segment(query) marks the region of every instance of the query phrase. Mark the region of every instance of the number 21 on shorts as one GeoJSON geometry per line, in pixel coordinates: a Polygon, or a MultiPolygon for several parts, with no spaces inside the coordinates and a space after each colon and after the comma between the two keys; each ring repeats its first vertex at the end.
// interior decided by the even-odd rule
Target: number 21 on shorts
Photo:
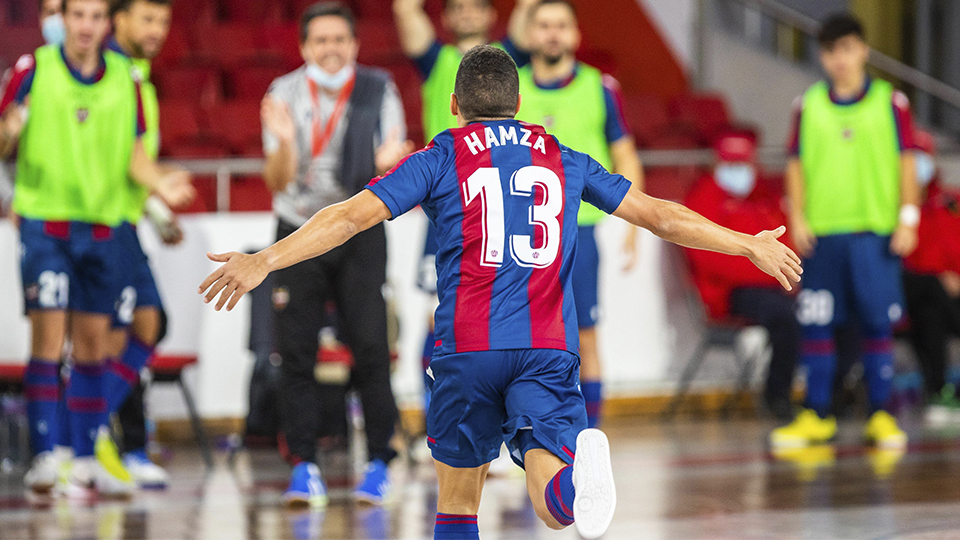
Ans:
{"type": "Polygon", "coordinates": [[[553,264],[559,253],[561,242],[561,225],[558,219],[563,209],[564,195],[560,179],[554,171],[540,166],[526,166],[516,171],[510,179],[510,196],[534,198],[537,186],[542,190],[543,196],[540,204],[533,204],[529,211],[528,224],[539,228],[542,233],[542,246],[534,246],[534,239],[531,235],[513,234],[508,236],[505,230],[504,195],[501,185],[499,168],[493,167],[480,168],[471,175],[463,186],[464,199],[467,207],[478,200],[482,207],[482,252],[480,265],[498,267],[503,264],[505,244],[509,242],[511,257],[521,267],[545,268],[553,264]]]}

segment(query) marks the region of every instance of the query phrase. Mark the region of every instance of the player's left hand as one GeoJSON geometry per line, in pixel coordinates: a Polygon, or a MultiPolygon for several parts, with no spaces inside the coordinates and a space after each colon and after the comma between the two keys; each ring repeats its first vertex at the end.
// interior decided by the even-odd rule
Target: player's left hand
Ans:
{"type": "Polygon", "coordinates": [[[204,298],[204,303],[211,303],[219,293],[220,297],[215,306],[215,310],[219,311],[226,305],[227,311],[231,311],[243,295],[255,288],[265,279],[269,272],[265,262],[260,254],[249,255],[236,252],[231,252],[223,254],[215,254],[207,252],[207,256],[211,261],[225,263],[212,273],[203,281],[198,290],[198,294],[202,294],[206,291],[204,298]]]}
{"type": "Polygon", "coordinates": [[[892,253],[900,257],[907,257],[916,249],[918,242],[918,232],[917,227],[912,227],[900,224],[891,236],[890,249],[892,253]]]}
{"type": "Polygon", "coordinates": [[[800,258],[789,248],[778,240],[786,231],[786,227],[782,226],[773,231],[763,231],[755,236],[756,241],[753,245],[749,257],[752,262],[761,270],[775,278],[788,291],[793,291],[793,283],[799,283],[803,272],[800,258]]]}
{"type": "Polygon", "coordinates": [[[376,168],[378,174],[384,174],[392,168],[404,157],[414,151],[415,145],[411,140],[401,141],[399,128],[394,128],[391,132],[387,140],[377,148],[375,158],[376,168]]]}

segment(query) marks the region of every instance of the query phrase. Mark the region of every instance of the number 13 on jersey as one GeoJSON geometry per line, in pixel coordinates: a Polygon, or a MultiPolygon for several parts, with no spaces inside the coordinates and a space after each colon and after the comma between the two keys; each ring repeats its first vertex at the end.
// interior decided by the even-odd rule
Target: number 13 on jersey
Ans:
{"type": "Polygon", "coordinates": [[[509,182],[509,196],[536,199],[537,187],[542,192],[542,199],[539,204],[532,203],[528,211],[528,223],[542,232],[542,241],[536,246],[534,236],[527,234],[509,234],[505,229],[505,194],[501,182],[499,167],[486,167],[476,170],[463,185],[465,207],[480,203],[482,216],[482,248],[480,265],[499,268],[503,263],[505,244],[509,243],[510,254],[513,260],[522,267],[545,268],[553,264],[559,254],[561,243],[561,225],[558,219],[563,210],[564,194],[560,179],[554,171],[540,166],[527,166],[515,171],[509,182]]]}

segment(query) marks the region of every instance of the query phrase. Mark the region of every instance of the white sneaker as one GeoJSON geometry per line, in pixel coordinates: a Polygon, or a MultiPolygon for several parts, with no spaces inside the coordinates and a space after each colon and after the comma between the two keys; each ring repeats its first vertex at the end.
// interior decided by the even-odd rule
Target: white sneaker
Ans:
{"type": "Polygon", "coordinates": [[[604,433],[596,429],[586,429],[580,433],[577,439],[577,448],[573,468],[573,482],[576,494],[573,508],[576,527],[582,537],[589,540],[598,538],[606,532],[612,520],[616,505],[616,494],[610,456],[609,441],[604,433]]]}
{"type": "Polygon", "coordinates": [[[138,486],[147,489],[165,489],[169,483],[169,475],[163,468],[151,461],[143,451],[137,451],[128,453],[124,455],[123,460],[124,465],[131,475],[138,486]]]}
{"type": "Polygon", "coordinates": [[[30,468],[24,477],[24,485],[31,491],[37,494],[46,494],[50,492],[56,483],[59,463],[52,451],[39,453],[34,459],[30,468]]]}
{"type": "Polygon", "coordinates": [[[119,477],[112,473],[93,456],[75,458],[66,477],[57,487],[60,494],[69,498],[91,498],[97,496],[110,499],[125,499],[131,497],[135,489],[135,484],[131,479],[119,477]]]}

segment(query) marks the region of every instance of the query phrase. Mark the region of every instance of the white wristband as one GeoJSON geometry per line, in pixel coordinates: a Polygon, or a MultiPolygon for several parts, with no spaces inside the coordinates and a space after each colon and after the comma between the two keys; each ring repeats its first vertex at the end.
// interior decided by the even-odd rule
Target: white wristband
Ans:
{"type": "Polygon", "coordinates": [[[899,223],[904,226],[911,227],[916,227],[920,224],[921,214],[919,207],[913,204],[906,204],[901,207],[899,215],[899,223]]]}

